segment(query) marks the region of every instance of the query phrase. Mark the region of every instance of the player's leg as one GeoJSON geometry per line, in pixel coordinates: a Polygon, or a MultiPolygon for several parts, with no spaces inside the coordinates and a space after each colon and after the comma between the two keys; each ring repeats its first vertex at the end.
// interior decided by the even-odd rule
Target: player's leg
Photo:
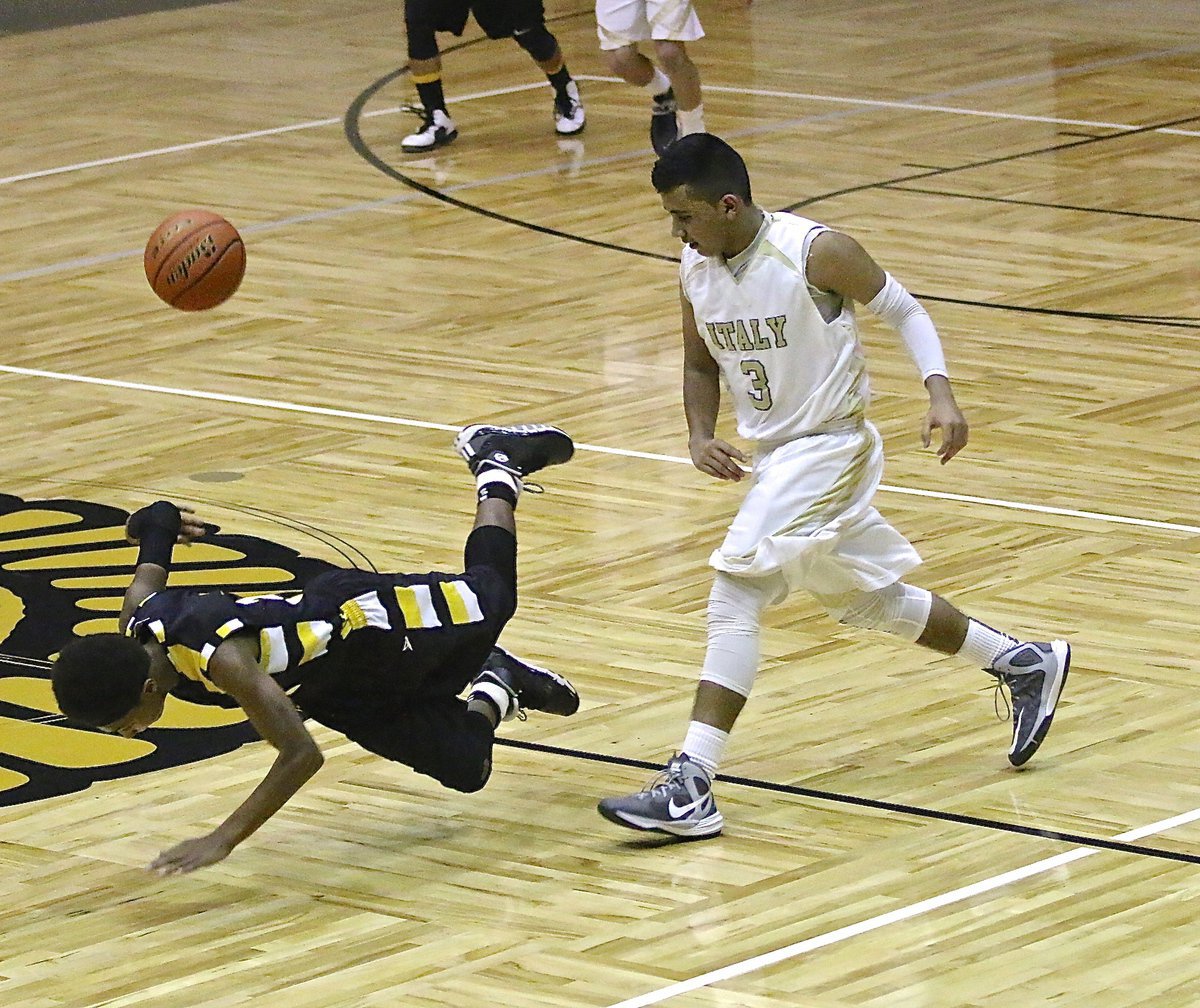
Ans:
{"type": "Polygon", "coordinates": [[[409,70],[422,106],[422,123],[420,128],[402,140],[402,149],[409,153],[428,152],[453,141],[458,136],[456,126],[447,111],[442,82],[442,66],[435,33],[440,23],[436,0],[405,0],[405,16],[409,70]]]}
{"type": "Polygon", "coordinates": [[[511,28],[511,36],[545,74],[554,92],[553,110],[556,134],[571,135],[581,133],[587,123],[577,84],[570,74],[557,39],[547,28],[542,0],[491,0],[488,4],[477,3],[475,7],[477,21],[484,13],[487,6],[502,7],[502,14],[511,28]]]}
{"type": "Polygon", "coordinates": [[[711,784],[736,721],[752,688],[758,670],[761,613],[768,605],[786,595],[786,586],[778,574],[765,578],[738,578],[718,571],[711,591],[707,613],[708,645],[689,725],[679,754],[670,761],[662,774],[641,791],[630,795],[602,800],[597,807],[602,816],[619,825],[695,839],[719,835],[724,822],[713,797],[711,784]]]}
{"type": "Polygon", "coordinates": [[[595,9],[600,48],[608,69],[627,83],[643,90],[652,105],[650,135],[653,149],[660,155],[678,135],[675,97],[669,77],[638,49],[638,44],[651,39],[650,23],[647,19],[646,0],[597,0],[595,9]]]}
{"type": "Polygon", "coordinates": [[[688,54],[685,42],[670,40],[655,40],[655,49],[659,64],[664,70],[671,83],[670,94],[675,98],[677,126],[676,137],[705,131],[700,75],[698,70],[688,54]]]}
{"type": "Polygon", "coordinates": [[[1033,756],[1047,735],[1070,667],[1071,647],[1065,641],[1025,642],[967,616],[944,598],[922,589],[898,582],[873,592],[851,592],[837,597],[821,599],[832,615],[844,624],[887,632],[946,655],[956,655],[975,663],[997,679],[998,686],[1007,687],[1012,697],[1013,735],[1008,759],[1015,766],[1021,766],[1033,756]]]}
{"type": "Polygon", "coordinates": [[[459,667],[474,675],[470,683],[469,703],[490,702],[498,720],[509,720],[531,710],[563,715],[574,714],[580,702],[575,689],[563,676],[514,656],[494,643],[517,604],[515,509],[527,477],[545,467],[570,460],[575,447],[563,430],[546,425],[521,425],[509,427],[476,424],[462,429],[454,445],[476,478],[478,498],[475,526],[467,542],[464,554],[465,573],[491,611],[503,614],[503,620],[483,642],[483,653],[458,656],[459,667]]]}

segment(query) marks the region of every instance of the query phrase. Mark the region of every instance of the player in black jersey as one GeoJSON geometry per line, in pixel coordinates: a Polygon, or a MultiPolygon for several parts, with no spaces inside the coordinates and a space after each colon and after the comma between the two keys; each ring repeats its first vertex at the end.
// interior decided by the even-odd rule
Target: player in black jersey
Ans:
{"type": "Polygon", "coordinates": [[[130,738],[160,719],[167,693],[195,702],[242,707],[255,728],[279,753],[263,781],[215,831],[165,850],[149,867],[163,874],[183,873],[217,862],[273,815],[318,770],[324,759],[302,720],[306,716],[337,730],[369,750],[431,776],[447,787],[469,792],[481,789],[489,778],[495,726],[532,709],[567,716],[578,710],[579,698],[566,678],[516,659],[495,644],[517,606],[515,509],[526,475],[570,459],[575,447],[564,431],[546,425],[469,426],[454,442],[476,479],[478,498],[475,523],[465,545],[464,573],[411,575],[335,570],[316,576],[299,596],[240,598],[224,592],[166,588],[173,544],[198,539],[209,530],[191,511],[162,500],[132,514],[125,531],[139,546],[138,562],[119,617],[121,633],[86,636],[64,646],[51,674],[54,692],[62,712],[72,719],[130,738]]]}

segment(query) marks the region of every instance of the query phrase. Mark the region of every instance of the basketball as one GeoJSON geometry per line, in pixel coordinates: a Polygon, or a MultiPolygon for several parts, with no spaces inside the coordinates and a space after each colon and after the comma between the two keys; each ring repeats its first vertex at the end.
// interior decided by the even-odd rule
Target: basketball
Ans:
{"type": "Polygon", "coordinates": [[[144,253],[145,274],[154,292],[170,306],[185,311],[207,310],[223,303],[236,291],[243,277],[246,261],[244,244],[238,231],[223,217],[201,208],[177,212],[165,219],[151,235],[144,253]]]}

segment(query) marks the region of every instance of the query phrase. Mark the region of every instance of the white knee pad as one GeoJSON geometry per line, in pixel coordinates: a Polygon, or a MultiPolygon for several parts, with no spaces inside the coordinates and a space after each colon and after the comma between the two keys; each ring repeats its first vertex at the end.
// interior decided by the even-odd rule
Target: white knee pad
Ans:
{"type": "Polygon", "coordinates": [[[700,680],[710,682],[745,697],[749,697],[756,675],[760,658],[759,635],[761,611],[779,597],[781,588],[775,578],[755,579],[741,579],[718,571],[710,594],[707,613],[708,645],[700,680]]]}
{"type": "Polygon", "coordinates": [[[838,596],[819,598],[833,617],[843,624],[891,633],[911,642],[916,642],[925,630],[932,606],[932,594],[926,590],[898,582],[873,592],[856,592],[838,596]]]}

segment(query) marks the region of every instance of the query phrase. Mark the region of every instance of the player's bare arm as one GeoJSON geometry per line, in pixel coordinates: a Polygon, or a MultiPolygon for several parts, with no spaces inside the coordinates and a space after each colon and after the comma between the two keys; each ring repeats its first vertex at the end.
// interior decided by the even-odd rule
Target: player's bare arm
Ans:
{"type": "Polygon", "coordinates": [[[689,434],[689,450],[694,466],[714,478],[738,481],[747,474],[739,463],[748,463],[749,459],[744,453],[714,435],[720,401],[719,368],[699,335],[692,306],[681,290],[680,294],[684,357],[683,399],[689,434]]]}
{"type": "Polygon", "coordinates": [[[260,735],[277,750],[277,755],[265,778],[236,810],[209,834],[186,841],[164,852],[150,865],[150,869],[164,875],[185,873],[220,861],[271,817],[313,776],[323,763],[323,756],[292,703],[277,683],[257,667],[257,639],[248,635],[236,635],[221,643],[209,664],[209,675],[214,684],[237,700],[260,735]]]}
{"type": "MultiPolygon", "coordinates": [[[[820,289],[869,306],[883,290],[888,278],[884,271],[857,241],[841,232],[826,231],[813,239],[807,264],[807,275],[810,282],[820,289]]],[[[950,381],[944,374],[927,376],[924,383],[931,402],[921,427],[922,445],[930,447],[933,429],[940,429],[942,438],[937,454],[942,464],[948,462],[966,445],[969,433],[967,422],[956,402],[950,381]]]]}

